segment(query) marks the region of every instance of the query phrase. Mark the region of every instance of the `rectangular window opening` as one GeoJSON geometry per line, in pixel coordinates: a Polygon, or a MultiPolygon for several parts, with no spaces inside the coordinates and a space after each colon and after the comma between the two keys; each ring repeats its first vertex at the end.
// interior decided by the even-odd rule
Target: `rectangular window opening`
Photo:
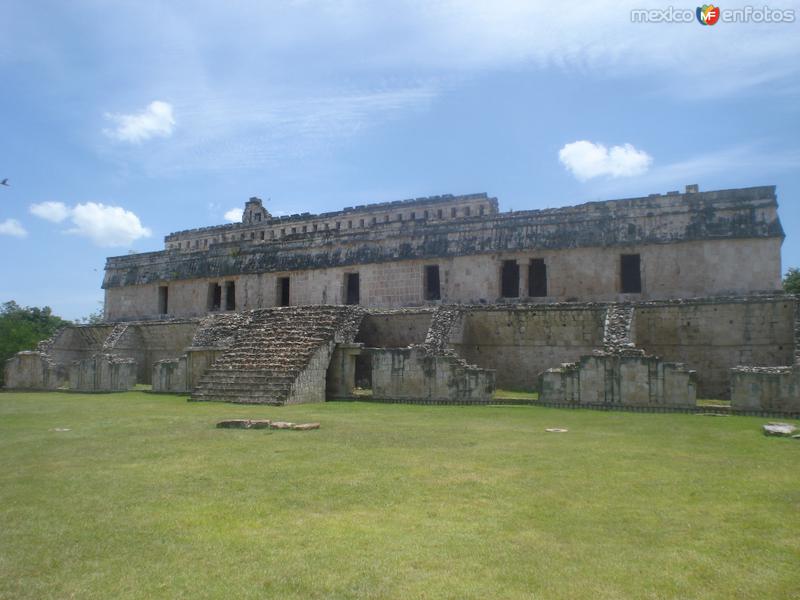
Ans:
{"type": "Polygon", "coordinates": [[[290,277],[279,277],[277,280],[277,286],[278,306],[290,306],[290,277]]]}
{"type": "Polygon", "coordinates": [[[229,281],[225,283],[225,310],[232,311],[236,309],[235,282],[229,281]]]}
{"type": "Polygon", "coordinates": [[[425,267],[424,291],[426,300],[440,300],[441,298],[440,280],[439,265],[429,265],[425,267]]]}
{"type": "Polygon", "coordinates": [[[158,291],[159,314],[164,315],[168,314],[168,286],[159,286],[158,291]]]}
{"type": "Polygon", "coordinates": [[[221,307],[222,287],[217,283],[210,283],[208,290],[208,311],[219,311],[221,307]]]}
{"type": "Polygon", "coordinates": [[[621,257],[620,267],[621,279],[621,293],[641,293],[642,289],[641,282],[641,267],[639,254],[623,254],[621,257]]]}
{"type": "Polygon", "coordinates": [[[529,296],[534,297],[544,297],[548,295],[547,290],[547,268],[544,259],[532,259],[529,265],[529,296]]]}
{"type": "Polygon", "coordinates": [[[356,305],[360,303],[360,278],[358,273],[348,273],[346,276],[346,283],[345,304],[350,305],[356,305]]]}
{"type": "Polygon", "coordinates": [[[501,275],[501,296],[505,298],[515,298],[519,297],[519,281],[520,279],[519,266],[515,260],[506,260],[502,262],[501,275]]]}

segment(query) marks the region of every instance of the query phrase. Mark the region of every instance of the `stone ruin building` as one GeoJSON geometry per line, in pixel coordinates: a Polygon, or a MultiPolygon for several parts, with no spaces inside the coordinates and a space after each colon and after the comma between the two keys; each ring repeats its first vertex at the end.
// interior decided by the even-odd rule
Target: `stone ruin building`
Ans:
{"type": "Polygon", "coordinates": [[[683,191],[551,209],[500,213],[496,199],[483,194],[440,196],[352,207],[329,213],[273,217],[257,197],[246,202],[242,222],[176,232],[165,237],[165,250],[108,258],[105,270],[105,324],[66,327],[33,351],[19,353],[5,365],[7,389],[125,390],[140,382],[158,391],[190,394],[192,400],[282,404],[361,396],[369,389],[375,402],[490,403],[495,388],[539,391],[539,402],[551,405],[692,409],[698,398],[731,399],[732,410],[800,413],[800,309],[796,298],[781,291],[781,245],[784,238],[774,186],[702,192],[692,184],[683,191]]]}

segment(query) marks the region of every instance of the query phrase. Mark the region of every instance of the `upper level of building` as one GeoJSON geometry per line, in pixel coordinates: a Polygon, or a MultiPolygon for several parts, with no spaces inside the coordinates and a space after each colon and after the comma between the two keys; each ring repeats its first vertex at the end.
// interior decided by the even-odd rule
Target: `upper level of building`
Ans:
{"type": "Polygon", "coordinates": [[[258,197],[252,197],[246,202],[241,222],[175,232],[165,236],[165,249],[187,251],[207,249],[217,244],[236,241],[245,244],[260,244],[280,241],[292,236],[329,232],[350,232],[368,229],[374,229],[397,223],[414,222],[418,224],[439,223],[462,218],[491,216],[498,213],[498,199],[489,197],[484,193],[457,196],[445,195],[349,207],[342,210],[318,214],[304,213],[278,217],[270,214],[258,197]]]}
{"type": "MultiPolygon", "coordinates": [[[[350,208],[333,213],[273,218],[256,198],[248,202],[242,223],[177,232],[166,237],[168,250],[114,257],[107,259],[104,289],[171,281],[252,274],[315,270],[413,260],[569,250],[584,248],[638,248],[697,241],[712,245],[739,240],[774,240],[779,248],[784,234],[778,215],[774,185],[703,192],[689,185],[684,193],[672,192],[636,198],[595,202],[561,208],[499,213],[496,200],[484,194],[440,197],[350,208]]],[[[714,250],[710,247],[704,254],[708,261],[740,260],[714,250]]],[[[780,254],[772,254],[768,258],[770,270],[780,271],[780,254]]]]}

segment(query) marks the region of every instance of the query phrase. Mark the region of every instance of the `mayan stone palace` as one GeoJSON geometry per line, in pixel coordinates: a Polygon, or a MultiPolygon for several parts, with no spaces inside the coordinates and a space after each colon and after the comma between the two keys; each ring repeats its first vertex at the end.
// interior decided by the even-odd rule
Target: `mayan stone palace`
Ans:
{"type": "Polygon", "coordinates": [[[538,391],[538,402],[554,405],[694,408],[698,398],[731,399],[731,410],[800,413],[800,310],[796,297],[781,292],[781,246],[784,238],[774,186],[708,191],[691,184],[681,191],[542,210],[499,212],[497,199],[486,194],[446,195],[351,207],[334,212],[275,217],[258,197],[246,201],[242,222],[176,232],[166,236],[164,250],[108,258],[105,270],[105,323],[66,327],[34,350],[19,353],[5,364],[7,388],[115,391],[150,383],[154,391],[188,393],[192,400],[279,404],[346,398],[369,391],[374,401],[458,404],[491,402],[495,388],[538,391]]]}

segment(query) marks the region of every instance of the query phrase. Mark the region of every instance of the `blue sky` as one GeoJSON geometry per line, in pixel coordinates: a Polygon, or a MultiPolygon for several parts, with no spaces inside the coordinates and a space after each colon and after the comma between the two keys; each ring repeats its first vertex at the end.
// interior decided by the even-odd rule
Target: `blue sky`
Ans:
{"type": "Polygon", "coordinates": [[[310,2],[12,2],[5,2],[0,27],[0,127],[0,180],[7,177],[12,187],[0,187],[0,301],[50,307],[66,318],[80,318],[98,308],[105,256],[162,249],[164,235],[176,230],[225,222],[225,216],[254,194],[265,199],[272,213],[319,212],[356,204],[448,193],[486,192],[499,198],[501,210],[542,208],[679,189],[696,182],[702,190],[776,184],[784,228],[783,267],[800,266],[800,243],[794,235],[800,225],[800,2],[768,5],[797,13],[794,23],[632,23],[631,9],[663,6],[656,3],[616,1],[577,4],[522,2],[310,2]]]}

